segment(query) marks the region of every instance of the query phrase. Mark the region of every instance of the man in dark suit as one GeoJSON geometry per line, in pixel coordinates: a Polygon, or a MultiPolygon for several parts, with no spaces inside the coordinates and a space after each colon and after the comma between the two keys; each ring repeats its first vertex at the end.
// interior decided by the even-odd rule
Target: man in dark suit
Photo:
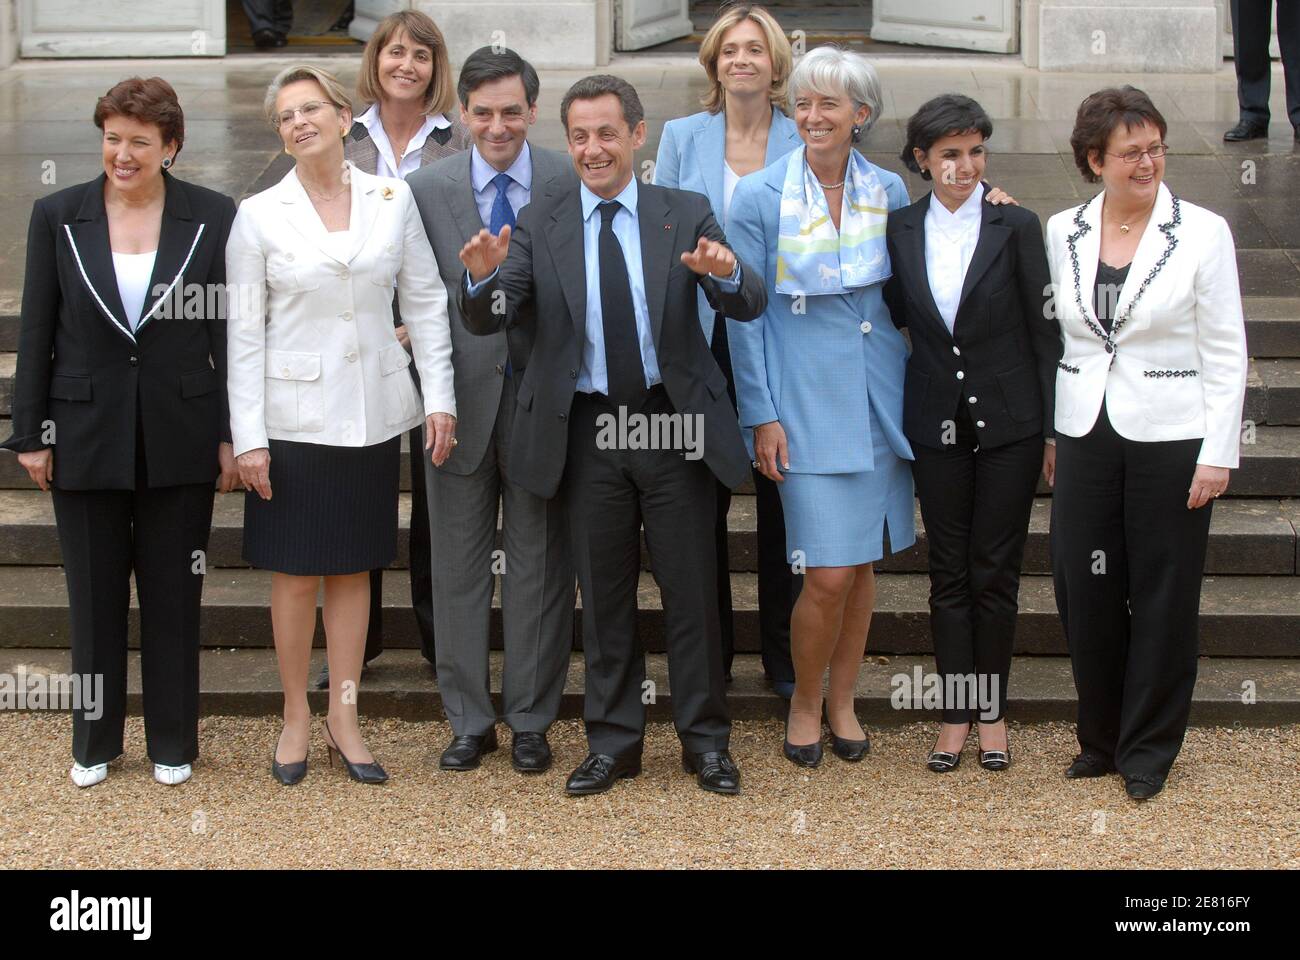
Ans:
{"type": "Polygon", "coordinates": [[[664,632],[673,684],[673,720],[683,744],[683,765],[707,791],[738,793],[740,775],[728,751],[730,730],[721,657],[714,549],[715,477],[734,489],[748,476],[749,463],[723,376],[700,329],[696,304],[697,284],[720,312],[741,321],[761,315],[767,301],[760,278],[735,258],[703,195],[638,183],[633,174],[633,152],[645,142],[644,109],[627,81],[604,75],[585,78],[571,87],[560,106],[570,154],[582,183],[550,188],[521,212],[515,228],[480,232],[460,252],[467,271],[459,291],[461,316],[470,332],[485,335],[518,325],[525,305],[533,305],[534,345],[518,393],[509,455],[517,481],[541,498],[562,497],[582,599],[586,686],[585,715],[590,753],[565,784],[569,794],[595,794],[640,771],[646,703],[651,701],[636,621],[641,526],[662,597],[664,632]]]}
{"type": "MultiPolygon", "coordinates": [[[[1231,0],[1230,11],[1233,30],[1234,66],[1238,81],[1239,123],[1222,135],[1225,142],[1267,138],[1270,116],[1269,102],[1271,78],[1270,41],[1272,22],[1272,0],[1231,0]]],[[[1292,0],[1282,0],[1277,5],[1277,34],[1283,68],[1288,118],[1293,128],[1295,139],[1300,140],[1300,6],[1292,0]]]]}

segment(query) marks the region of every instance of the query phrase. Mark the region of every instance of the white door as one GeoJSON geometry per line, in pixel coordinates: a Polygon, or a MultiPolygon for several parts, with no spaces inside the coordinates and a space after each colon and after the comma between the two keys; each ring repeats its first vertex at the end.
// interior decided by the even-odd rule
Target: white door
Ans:
{"type": "Polygon", "coordinates": [[[22,57],[154,57],[225,56],[226,50],[225,0],[42,0],[20,0],[19,17],[22,57]]]}
{"type": "Polygon", "coordinates": [[[615,0],[615,45],[617,50],[637,50],[689,35],[694,30],[689,15],[690,0],[615,0]]]}
{"type": "Polygon", "coordinates": [[[874,15],[871,35],[874,40],[957,48],[984,52],[1011,53],[1019,50],[1018,23],[1019,19],[1018,0],[873,0],[874,15]]]}

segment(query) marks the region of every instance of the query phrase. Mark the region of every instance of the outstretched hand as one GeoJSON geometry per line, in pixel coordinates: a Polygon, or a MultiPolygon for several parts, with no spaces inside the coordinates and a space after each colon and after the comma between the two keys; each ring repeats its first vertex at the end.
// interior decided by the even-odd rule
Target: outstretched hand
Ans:
{"type": "Polygon", "coordinates": [[[734,271],[736,263],[736,257],[726,245],[700,236],[695,250],[681,254],[681,262],[698,275],[710,275],[720,279],[730,278],[734,271]]]}
{"type": "Polygon", "coordinates": [[[505,225],[496,237],[486,228],[482,229],[463,246],[459,254],[460,259],[469,273],[471,282],[476,283],[491,275],[506,258],[511,230],[510,225],[505,225]]]}

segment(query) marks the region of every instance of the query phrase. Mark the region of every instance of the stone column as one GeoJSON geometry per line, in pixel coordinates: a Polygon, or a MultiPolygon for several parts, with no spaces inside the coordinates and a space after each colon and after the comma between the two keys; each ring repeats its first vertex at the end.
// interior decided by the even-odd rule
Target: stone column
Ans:
{"type": "Polygon", "coordinates": [[[1221,66],[1223,53],[1222,26],[1216,0],[1023,0],[1022,21],[1026,65],[1046,71],[1170,73],[1174,72],[1213,73],[1221,66]]]}

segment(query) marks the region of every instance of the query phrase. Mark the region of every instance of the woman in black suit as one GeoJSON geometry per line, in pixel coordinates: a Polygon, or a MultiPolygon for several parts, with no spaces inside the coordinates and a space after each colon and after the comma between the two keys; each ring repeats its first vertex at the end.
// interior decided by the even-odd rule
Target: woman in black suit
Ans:
{"type": "Polygon", "coordinates": [[[103,175],[40,199],[34,205],[29,230],[11,437],[5,442],[41,490],[51,490],[69,596],[73,673],[103,676],[102,714],[94,718],[74,710],[72,779],[82,788],[101,782],[123,749],[130,575],[134,569],[139,602],[143,701],[147,748],[158,782],[173,785],[187,780],[198,752],[199,610],[215,483],[228,492],[238,479],[230,438],[225,383],[225,244],[236,209],[230,197],[181,181],[167,173],[184,143],[184,119],[173,88],[161,78],[134,78],[116,84],[96,105],[93,121],[102,132],[103,175]]]}
{"type": "Polygon", "coordinates": [[[992,133],[992,122],[977,102],[954,93],[929,100],[909,119],[903,163],[934,185],[931,193],[888,217],[887,246],[894,273],[885,292],[895,324],[908,326],[912,346],[904,388],[904,431],[915,453],[913,473],[929,547],[931,628],[938,670],[944,679],[943,725],[926,765],[937,774],[956,768],[972,722],[980,721],[980,763],[988,770],[1003,770],[1011,763],[1003,715],[1017,612],[1019,571],[1039,469],[1051,483],[1054,461],[1052,406],[1056,365],[1061,353],[1060,330],[1049,309],[1049,273],[1038,217],[1026,209],[984,202],[985,141],[992,133]]]}

